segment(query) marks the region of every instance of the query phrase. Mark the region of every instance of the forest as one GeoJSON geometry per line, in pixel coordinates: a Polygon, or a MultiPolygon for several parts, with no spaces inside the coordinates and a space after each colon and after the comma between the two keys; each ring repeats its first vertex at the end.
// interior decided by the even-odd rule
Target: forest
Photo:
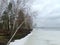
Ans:
{"type": "Polygon", "coordinates": [[[5,9],[0,16],[0,45],[6,45],[7,43],[13,35],[15,32],[17,30],[18,30],[11,41],[13,41],[17,39],[20,39],[24,37],[29,34],[32,30],[32,22],[31,17],[27,14],[29,13],[25,14],[24,15],[24,10],[22,9],[18,9],[18,2],[16,7],[16,4],[13,2],[15,1],[10,1],[8,5],[5,9]],[[22,23],[24,20],[24,23],[22,24],[22,23]],[[21,24],[23,25],[22,26],[20,26],[21,24]],[[17,29],[17,28],[18,28],[19,29],[17,29]]]}

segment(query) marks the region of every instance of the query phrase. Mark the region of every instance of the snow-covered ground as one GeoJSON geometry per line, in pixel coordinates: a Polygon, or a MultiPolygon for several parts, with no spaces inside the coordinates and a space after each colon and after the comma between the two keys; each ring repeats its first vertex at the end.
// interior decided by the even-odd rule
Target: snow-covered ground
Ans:
{"type": "MultiPolygon", "coordinates": [[[[60,27],[60,0],[34,0],[34,1],[30,0],[30,3],[29,4],[31,4],[31,7],[30,8],[31,10],[30,10],[31,12],[37,12],[37,15],[35,15],[37,17],[33,18],[33,25],[35,25],[35,27],[56,27],[55,29],[40,29],[40,28],[37,28],[37,29],[35,28],[33,30],[32,32],[31,35],[29,35],[26,37],[20,40],[17,40],[11,43],[10,43],[10,45],[60,45],[60,31],[59,30],[60,30],[60,28],[59,29],[57,27],[60,27]],[[57,28],[57,29],[56,29],[57,28]]],[[[27,3],[28,4],[28,3],[27,3]]]]}
{"type": "Polygon", "coordinates": [[[28,38],[31,34],[30,34],[24,38],[18,40],[14,40],[16,41],[10,43],[9,45],[25,45],[26,42],[28,38]]]}
{"type": "Polygon", "coordinates": [[[41,29],[39,30],[32,30],[34,31],[30,34],[32,35],[29,35],[26,37],[20,40],[16,40],[16,41],[11,43],[10,45],[60,45],[60,31],[53,31],[55,30],[51,31],[49,31],[42,29],[44,30],[41,29]]]}

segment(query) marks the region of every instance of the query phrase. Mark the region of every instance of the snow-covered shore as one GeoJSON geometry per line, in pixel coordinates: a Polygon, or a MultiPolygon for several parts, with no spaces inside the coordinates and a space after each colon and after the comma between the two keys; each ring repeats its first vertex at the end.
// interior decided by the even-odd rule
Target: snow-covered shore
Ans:
{"type": "Polygon", "coordinates": [[[10,44],[11,45],[60,45],[60,31],[56,31],[52,30],[53,31],[48,30],[50,31],[46,30],[44,30],[40,29],[42,30],[32,30],[34,31],[30,34],[32,35],[29,35],[26,37],[20,40],[16,40],[16,41],[10,44]]]}

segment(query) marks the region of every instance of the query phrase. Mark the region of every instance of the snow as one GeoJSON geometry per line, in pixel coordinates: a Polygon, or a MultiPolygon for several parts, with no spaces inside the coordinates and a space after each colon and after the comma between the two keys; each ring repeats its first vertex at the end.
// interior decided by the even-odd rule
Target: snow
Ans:
{"type": "Polygon", "coordinates": [[[49,45],[47,44],[52,45],[60,45],[60,31],[56,31],[52,30],[53,31],[48,30],[48,32],[46,28],[46,30],[44,29],[37,29],[39,30],[35,29],[34,29],[32,33],[30,34],[32,35],[29,35],[26,37],[20,40],[17,40],[10,44],[11,45],[49,45]]]}
{"type": "Polygon", "coordinates": [[[29,38],[31,34],[27,34],[29,35],[24,38],[18,40],[14,40],[16,41],[10,43],[9,45],[24,45],[26,42],[28,38],[28,36],[29,38]]]}
{"type": "Polygon", "coordinates": [[[60,31],[49,31],[51,30],[47,31],[44,29],[39,29],[36,31],[35,29],[32,34],[28,40],[26,44],[26,45],[60,45],[60,37],[59,34],[60,36],[60,31]],[[48,44],[48,43],[49,43],[50,44],[48,44]]]}
{"type": "MultiPolygon", "coordinates": [[[[33,0],[35,1],[30,0],[29,4],[31,4],[31,7],[30,8],[31,12],[35,12],[39,13],[36,15],[35,14],[36,18],[33,18],[33,25],[34,23],[35,27],[56,27],[56,28],[60,27],[60,0],[33,0]],[[31,2],[32,2],[33,3],[31,3],[31,2]],[[35,25],[35,24],[36,24],[37,25],[35,25]]],[[[26,36],[26,37],[19,40],[17,40],[13,42],[10,43],[10,45],[60,45],[60,28],[58,29],[44,29],[36,28],[38,29],[34,28],[31,34],[31,35],[26,36]]]]}

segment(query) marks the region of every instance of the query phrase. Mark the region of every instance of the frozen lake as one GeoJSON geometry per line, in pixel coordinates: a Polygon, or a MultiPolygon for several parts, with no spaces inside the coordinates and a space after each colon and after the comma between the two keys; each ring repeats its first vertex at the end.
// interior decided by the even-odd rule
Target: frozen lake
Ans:
{"type": "Polygon", "coordinates": [[[54,32],[54,30],[49,30],[45,29],[47,30],[43,29],[34,29],[31,34],[32,35],[29,35],[21,40],[17,40],[13,43],[9,44],[12,45],[21,45],[19,44],[24,45],[60,45],[60,31],[58,30],[57,32],[57,28],[54,32]]]}

